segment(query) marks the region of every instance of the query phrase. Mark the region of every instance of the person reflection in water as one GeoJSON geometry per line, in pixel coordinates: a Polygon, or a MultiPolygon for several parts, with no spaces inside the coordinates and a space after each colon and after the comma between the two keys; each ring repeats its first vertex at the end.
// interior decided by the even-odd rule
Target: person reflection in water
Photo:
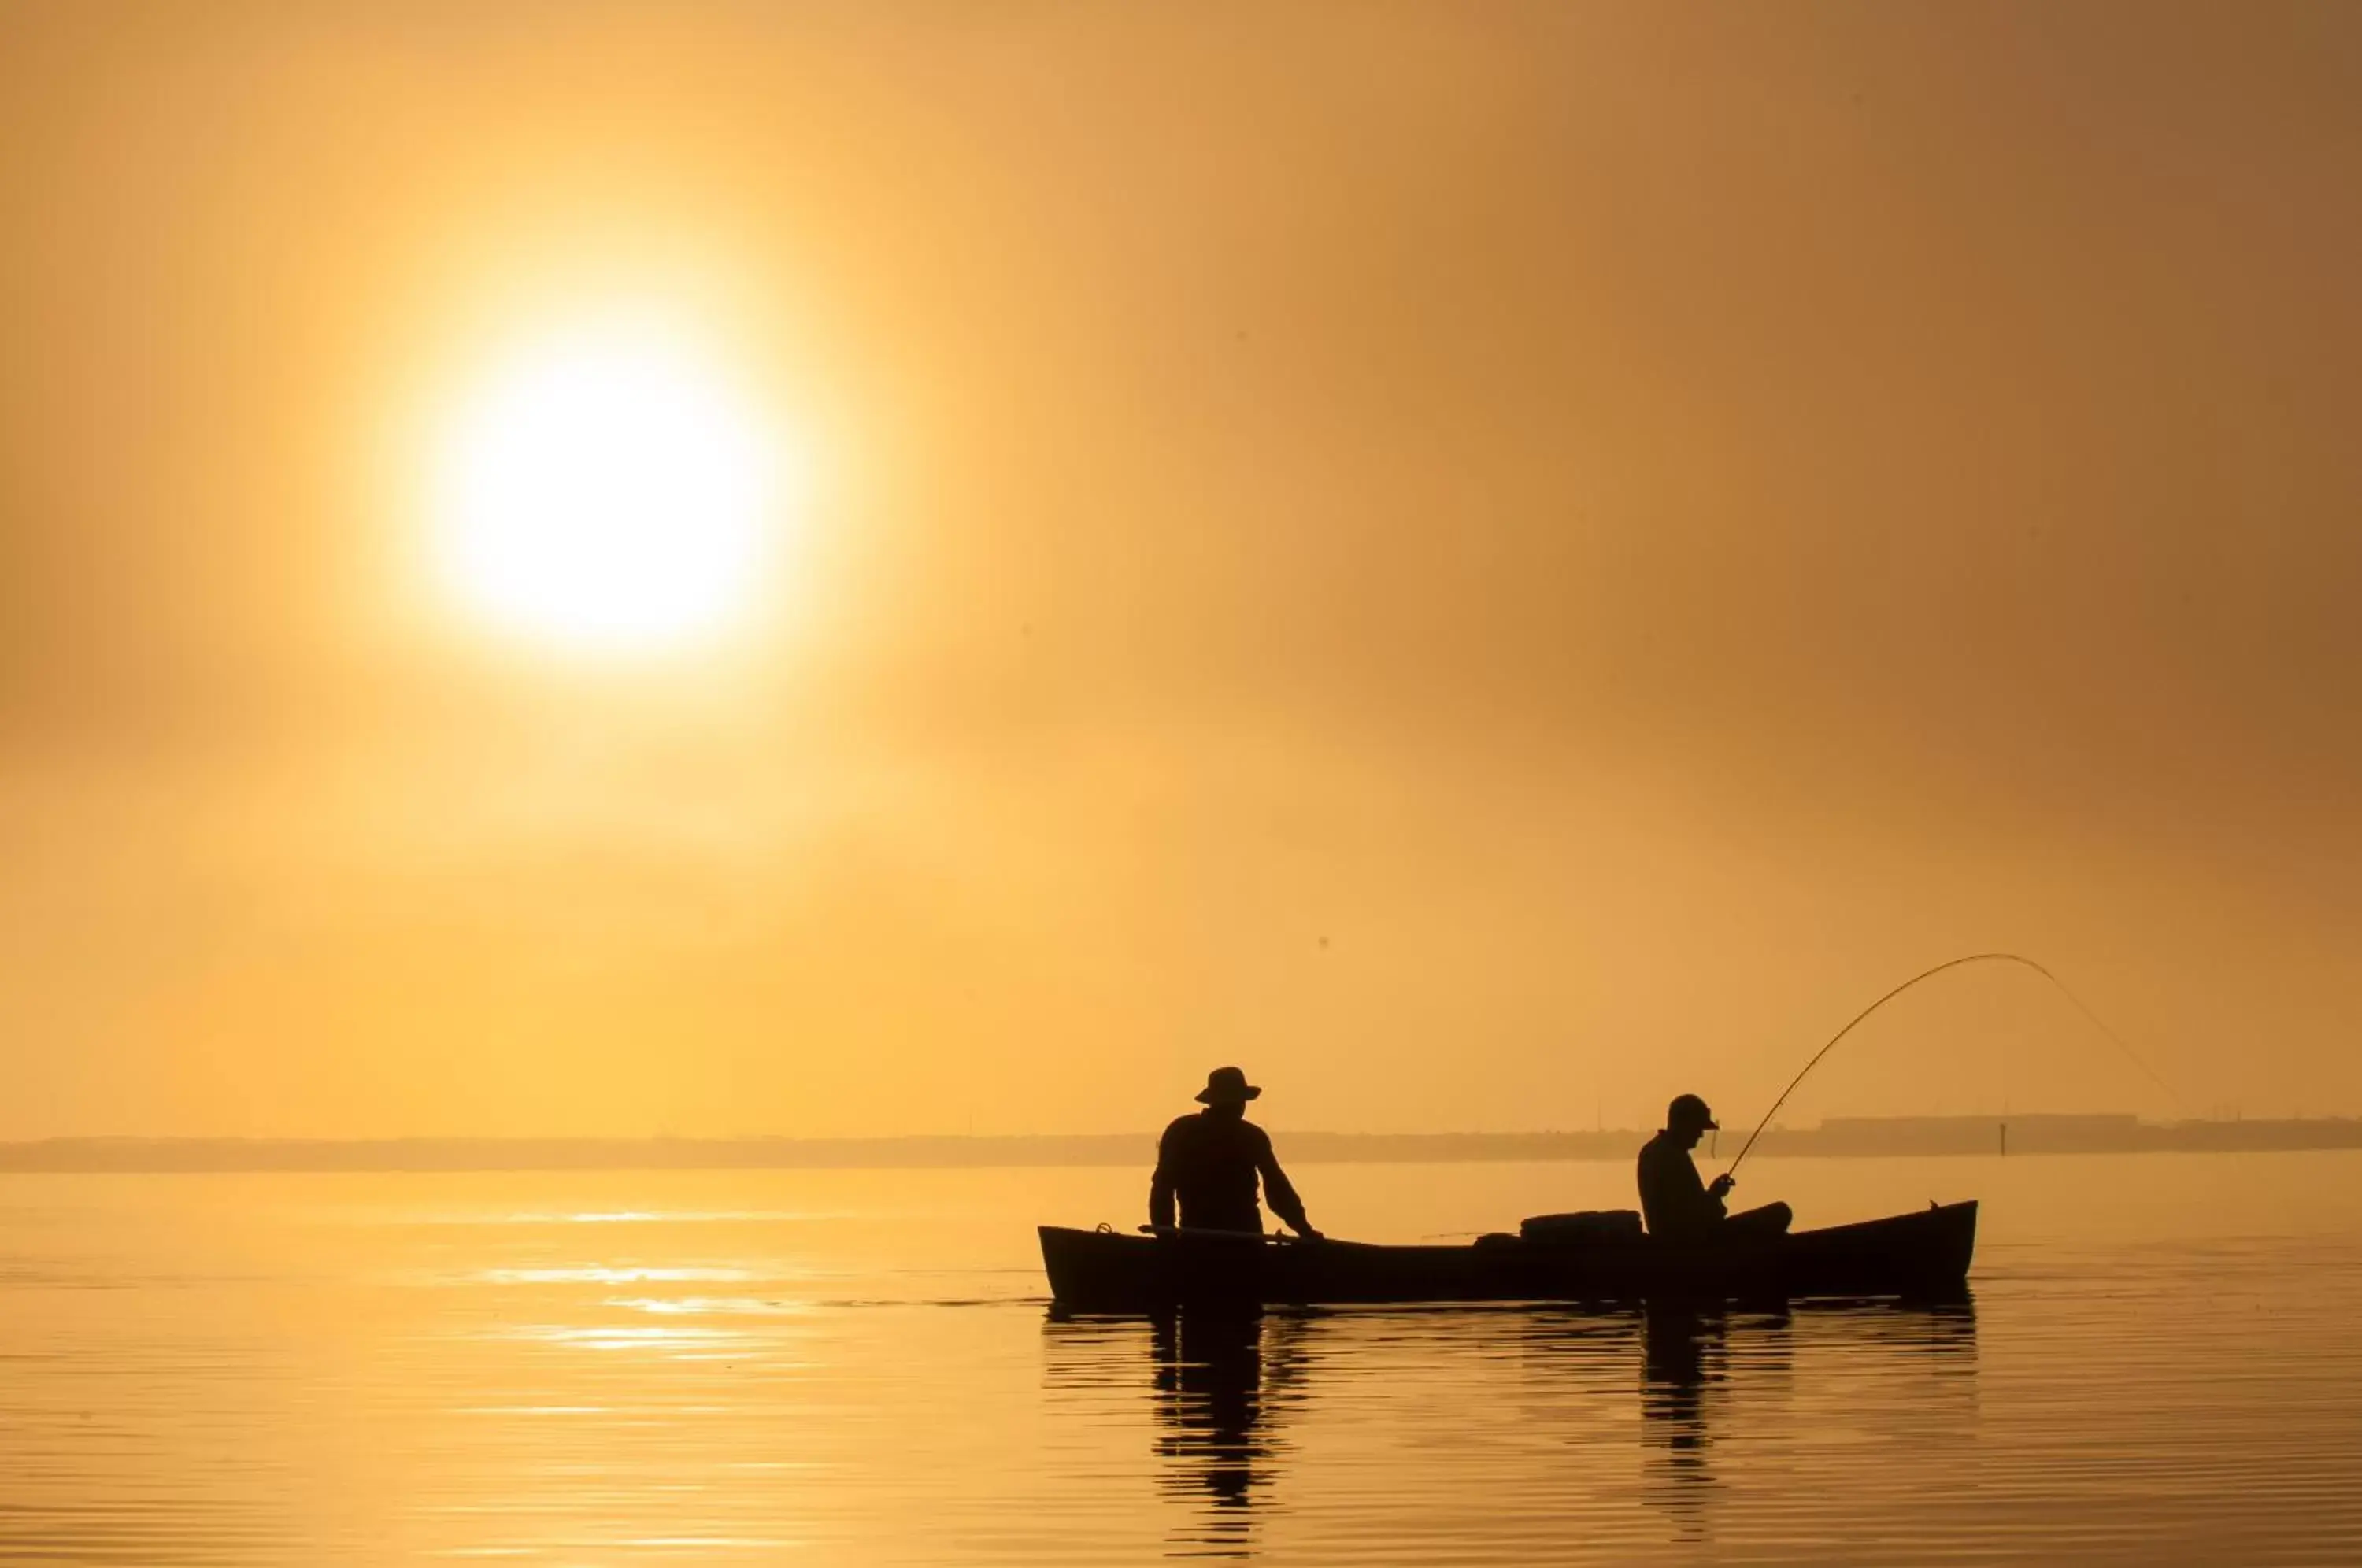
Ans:
{"type": "Polygon", "coordinates": [[[1149,1198],[1150,1225],[1163,1231],[1175,1226],[1176,1198],[1181,1227],[1261,1233],[1264,1223],[1257,1200],[1257,1182],[1275,1213],[1302,1238],[1319,1241],[1322,1234],[1309,1224],[1301,1201],[1276,1160],[1267,1133],[1244,1119],[1245,1105],[1262,1093],[1237,1066],[1216,1068],[1197,1098],[1205,1110],[1173,1121],[1162,1136],[1149,1198]]]}
{"type": "Polygon", "coordinates": [[[1682,1094],[1669,1104],[1665,1126],[1642,1149],[1638,1159],[1638,1183],[1648,1231],[1654,1236],[1690,1241],[1725,1241],[1785,1234],[1793,1220],[1788,1204],[1776,1202],[1734,1215],[1727,1214],[1725,1199],[1736,1182],[1727,1173],[1718,1176],[1710,1187],[1702,1182],[1690,1154],[1705,1132],[1719,1130],[1705,1102],[1694,1094],[1682,1094]]]}
{"type": "Polygon", "coordinates": [[[1264,1415],[1264,1323],[1257,1313],[1164,1314],[1154,1320],[1154,1386],[1157,1395],[1158,1453],[1177,1463],[1165,1481],[1166,1489],[1184,1496],[1202,1494],[1209,1511],[1190,1544],[1244,1554],[1255,1493],[1269,1483],[1274,1444],[1259,1429],[1264,1415]]]}
{"type": "Polygon", "coordinates": [[[1719,1384],[1725,1376],[1726,1325],[1720,1317],[1652,1307],[1642,1316],[1643,1365],[1641,1397],[1643,1444],[1662,1455],[1654,1497],[1681,1527],[1685,1539],[1701,1536],[1715,1482],[1707,1452],[1712,1443],[1706,1394],[1709,1382],[1719,1384]]]}

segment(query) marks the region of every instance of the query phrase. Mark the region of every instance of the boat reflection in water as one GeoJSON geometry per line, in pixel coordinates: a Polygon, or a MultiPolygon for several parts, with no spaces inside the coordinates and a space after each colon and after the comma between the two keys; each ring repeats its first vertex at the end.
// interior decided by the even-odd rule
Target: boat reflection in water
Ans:
{"type": "MultiPolygon", "coordinates": [[[[1440,1452],[1484,1452],[1509,1467],[1485,1481],[1519,1497],[1518,1527],[1550,1532],[1552,1512],[1588,1515],[1622,1498],[1670,1522],[1674,1541],[1709,1540],[1716,1509],[1727,1497],[1784,1485],[1805,1449],[1857,1441],[1862,1432],[1827,1419],[1829,1398],[1876,1408],[1880,1436],[1908,1439],[1922,1453],[1974,1441],[1976,1322],[1967,1298],[1937,1306],[1818,1302],[1769,1309],[1592,1311],[1545,1305],[1174,1312],[1149,1319],[1068,1318],[1054,1309],[1047,1330],[1047,1378],[1063,1394],[1148,1390],[1159,1491],[1182,1509],[1165,1535],[1175,1555],[1255,1556],[1257,1515],[1274,1502],[1301,1503],[1287,1475],[1314,1390],[1321,1416],[1360,1429],[1351,1446],[1359,1463],[1437,1465],[1440,1452]],[[1529,1439],[1506,1452],[1496,1443],[1505,1413],[1529,1439]]],[[[1339,1479],[1334,1434],[1323,1433],[1326,1482],[1339,1479]]],[[[1488,1529],[1512,1528],[1498,1497],[1487,1499],[1488,1529]]]]}

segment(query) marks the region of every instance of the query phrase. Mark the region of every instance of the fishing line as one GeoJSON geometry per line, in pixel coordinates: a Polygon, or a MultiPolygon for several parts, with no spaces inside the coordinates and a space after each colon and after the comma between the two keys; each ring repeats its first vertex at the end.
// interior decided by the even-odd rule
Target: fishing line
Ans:
{"type": "Polygon", "coordinates": [[[1734,1173],[1786,1099],[1829,1052],[1859,1025],[1890,1001],[1922,982],[1946,971],[1967,965],[1988,962],[2008,962],[2032,970],[2048,982],[2180,1110],[2185,1109],[2180,1096],[2062,980],[2043,965],[2018,953],[1987,952],[1956,957],[1928,968],[1890,989],[1864,1009],[1817,1050],[1767,1111],[1725,1173],[1734,1173]]]}

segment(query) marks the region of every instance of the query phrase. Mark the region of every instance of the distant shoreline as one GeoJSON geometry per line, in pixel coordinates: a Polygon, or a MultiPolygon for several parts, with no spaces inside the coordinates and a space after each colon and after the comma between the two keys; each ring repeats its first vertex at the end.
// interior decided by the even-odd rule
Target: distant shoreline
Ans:
{"type": "MultiPolygon", "coordinates": [[[[361,1140],[65,1138],[0,1143],[0,1174],[357,1173],[701,1169],[951,1168],[1144,1165],[1153,1154],[1153,1132],[1093,1135],[921,1136],[891,1138],[567,1139],[434,1138],[361,1140]]],[[[2007,1117],[1832,1118],[1812,1128],[1774,1127],[1763,1133],[1756,1152],[1796,1158],[2004,1154],[2238,1153],[2362,1148],[2362,1118],[2147,1121],[2127,1115],[2030,1115],[2007,1117]]],[[[1513,1133],[1355,1133],[1282,1131],[1281,1150],[1290,1164],[1628,1160],[1649,1134],[1639,1130],[1513,1133]]]]}

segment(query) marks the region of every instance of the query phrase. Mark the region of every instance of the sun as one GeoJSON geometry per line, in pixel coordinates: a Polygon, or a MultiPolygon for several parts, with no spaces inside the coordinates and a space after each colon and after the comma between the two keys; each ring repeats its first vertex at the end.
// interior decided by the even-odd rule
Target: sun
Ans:
{"type": "Polygon", "coordinates": [[[558,647],[590,653],[646,653],[712,640],[743,618],[771,549],[778,464],[778,442],[744,388],[690,337],[640,324],[596,322],[544,336],[503,357],[452,410],[435,452],[432,515],[435,568],[461,603],[496,631],[558,647]]]}

